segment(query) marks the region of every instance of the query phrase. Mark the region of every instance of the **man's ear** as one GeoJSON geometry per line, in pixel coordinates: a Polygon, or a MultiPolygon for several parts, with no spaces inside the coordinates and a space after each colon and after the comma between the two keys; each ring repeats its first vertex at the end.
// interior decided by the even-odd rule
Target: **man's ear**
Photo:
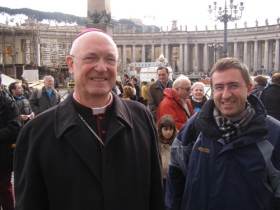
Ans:
{"type": "Polygon", "coordinates": [[[253,86],[253,84],[248,84],[247,87],[247,95],[249,96],[253,86]]]}
{"type": "Polygon", "coordinates": [[[73,60],[71,56],[67,56],[65,60],[66,62],[70,73],[73,74],[74,70],[73,69],[73,60]]]}

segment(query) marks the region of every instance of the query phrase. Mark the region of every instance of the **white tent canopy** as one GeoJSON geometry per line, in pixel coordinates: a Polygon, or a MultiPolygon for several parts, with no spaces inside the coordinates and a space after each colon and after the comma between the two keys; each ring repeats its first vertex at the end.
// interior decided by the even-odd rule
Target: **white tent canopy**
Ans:
{"type": "Polygon", "coordinates": [[[9,86],[10,83],[15,82],[16,82],[16,80],[4,74],[1,74],[2,82],[3,85],[8,86],[9,86]]]}

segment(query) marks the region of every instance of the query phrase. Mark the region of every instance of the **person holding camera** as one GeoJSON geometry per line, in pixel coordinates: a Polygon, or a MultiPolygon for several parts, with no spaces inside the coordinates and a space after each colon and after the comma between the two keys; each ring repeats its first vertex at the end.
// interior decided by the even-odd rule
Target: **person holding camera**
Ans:
{"type": "Polygon", "coordinates": [[[29,102],[23,95],[23,89],[20,83],[18,82],[14,82],[9,85],[9,91],[12,95],[13,96],[20,111],[21,117],[22,125],[26,124],[29,120],[34,118],[35,116],[34,112],[32,111],[31,106],[29,102]]]}

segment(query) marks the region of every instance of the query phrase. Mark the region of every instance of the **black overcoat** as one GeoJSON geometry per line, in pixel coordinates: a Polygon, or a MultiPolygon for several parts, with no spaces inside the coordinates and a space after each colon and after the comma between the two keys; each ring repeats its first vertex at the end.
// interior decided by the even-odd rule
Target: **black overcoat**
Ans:
{"type": "Polygon", "coordinates": [[[161,165],[156,132],[152,117],[147,108],[137,102],[123,100],[114,94],[113,105],[113,115],[109,124],[102,156],[96,154],[93,142],[95,138],[79,117],[73,103],[72,94],[70,94],[62,103],[37,116],[24,127],[20,134],[15,152],[15,193],[17,210],[75,210],[79,209],[86,210],[149,210],[155,210],[164,209],[161,170],[161,165]]]}

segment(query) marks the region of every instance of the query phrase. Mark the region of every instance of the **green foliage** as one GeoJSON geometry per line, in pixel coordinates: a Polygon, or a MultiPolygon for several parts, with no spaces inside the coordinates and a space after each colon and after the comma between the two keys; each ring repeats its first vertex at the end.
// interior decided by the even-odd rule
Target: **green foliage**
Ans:
{"type": "Polygon", "coordinates": [[[4,7],[0,7],[0,13],[4,14],[5,13],[11,15],[9,16],[21,15],[19,14],[25,15],[30,19],[35,19],[39,22],[43,21],[44,20],[53,20],[59,23],[63,22],[71,24],[76,22],[79,25],[85,25],[87,21],[87,18],[85,17],[80,17],[73,15],[66,14],[58,12],[44,12],[30,9],[26,8],[16,9],[12,9],[4,7]]]}
{"type": "Polygon", "coordinates": [[[135,25],[136,26],[134,22],[132,20],[126,19],[121,19],[118,21],[121,25],[122,24],[126,25],[128,30],[132,29],[135,25]]]}

